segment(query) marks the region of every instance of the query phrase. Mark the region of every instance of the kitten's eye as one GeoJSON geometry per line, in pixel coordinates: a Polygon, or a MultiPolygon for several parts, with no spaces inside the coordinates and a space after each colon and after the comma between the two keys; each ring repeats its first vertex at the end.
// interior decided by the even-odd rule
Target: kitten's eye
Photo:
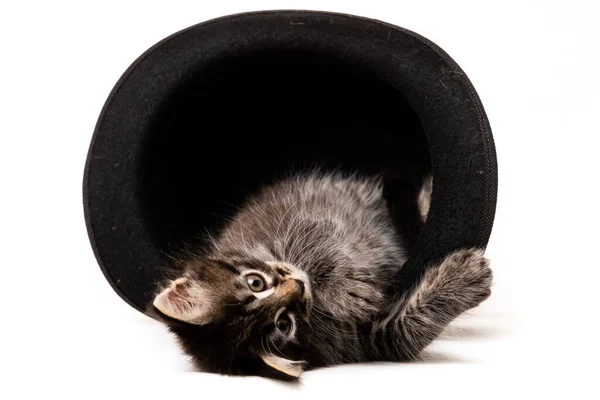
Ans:
{"type": "Polygon", "coordinates": [[[278,319],[276,323],[277,329],[283,333],[283,334],[287,334],[291,331],[292,323],[288,315],[284,313],[282,313],[278,319]]]}
{"type": "Polygon", "coordinates": [[[264,290],[265,290],[266,286],[265,282],[262,277],[256,274],[251,274],[246,277],[246,278],[249,288],[254,292],[260,292],[264,290]]]}

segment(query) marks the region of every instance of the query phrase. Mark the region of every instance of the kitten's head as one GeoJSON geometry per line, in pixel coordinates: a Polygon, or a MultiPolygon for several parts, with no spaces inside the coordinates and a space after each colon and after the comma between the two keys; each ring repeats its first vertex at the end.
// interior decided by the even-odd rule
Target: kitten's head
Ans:
{"type": "Polygon", "coordinates": [[[182,348],[201,370],[232,375],[254,375],[286,380],[296,380],[306,366],[303,356],[303,339],[307,330],[312,301],[309,282],[305,274],[288,264],[241,258],[203,258],[187,263],[181,275],[169,281],[157,294],[152,304],[154,312],[176,336],[182,348]]]}

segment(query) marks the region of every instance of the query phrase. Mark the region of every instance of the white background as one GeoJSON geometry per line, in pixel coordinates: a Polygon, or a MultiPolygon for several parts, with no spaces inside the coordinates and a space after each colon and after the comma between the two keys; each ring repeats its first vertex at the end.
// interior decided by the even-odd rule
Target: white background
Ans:
{"type": "Polygon", "coordinates": [[[3,2],[0,8],[0,244],[1,248],[0,399],[40,398],[216,398],[285,398],[310,395],[314,398],[433,398],[441,395],[452,398],[545,398],[549,395],[571,399],[600,399],[598,353],[599,205],[600,30],[597,25],[600,14],[593,1],[391,1],[173,1],[78,1],[3,2]],[[430,361],[415,364],[346,366],[306,373],[299,388],[256,378],[231,378],[192,372],[165,329],[127,306],[108,286],[91,252],[83,218],[81,187],[85,158],[98,113],[117,79],[137,56],[167,35],[207,19],[238,12],[268,9],[308,9],[345,12],[384,20],[420,33],[440,45],[462,66],[480,94],[492,125],[498,153],[500,182],[496,222],[488,250],[496,278],[493,295],[484,305],[458,320],[429,350],[430,361]]]}

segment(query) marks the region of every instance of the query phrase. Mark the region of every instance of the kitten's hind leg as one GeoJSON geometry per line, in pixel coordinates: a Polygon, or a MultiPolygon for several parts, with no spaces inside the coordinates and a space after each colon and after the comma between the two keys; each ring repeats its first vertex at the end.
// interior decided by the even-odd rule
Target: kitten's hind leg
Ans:
{"type": "Polygon", "coordinates": [[[493,275],[488,261],[483,255],[483,251],[474,249],[456,251],[448,256],[437,266],[427,269],[420,284],[403,298],[390,305],[381,319],[373,325],[368,348],[373,351],[373,359],[393,361],[406,361],[415,359],[443,330],[453,320],[464,312],[477,306],[490,296],[493,275]]]}
{"type": "Polygon", "coordinates": [[[417,204],[421,219],[425,223],[427,219],[429,212],[430,206],[433,187],[433,178],[431,174],[427,174],[424,179],[417,198],[417,204]]]}
{"type": "Polygon", "coordinates": [[[383,196],[386,200],[394,226],[400,237],[402,237],[409,252],[411,252],[419,237],[423,226],[426,221],[429,210],[432,187],[432,179],[430,174],[418,179],[409,175],[393,174],[383,174],[384,189],[383,196]]]}

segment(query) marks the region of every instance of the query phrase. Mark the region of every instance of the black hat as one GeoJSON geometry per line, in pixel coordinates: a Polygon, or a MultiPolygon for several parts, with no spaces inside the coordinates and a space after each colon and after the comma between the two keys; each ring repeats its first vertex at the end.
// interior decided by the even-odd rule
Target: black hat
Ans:
{"type": "Polygon", "coordinates": [[[316,165],[371,172],[392,171],[422,175],[432,170],[434,185],[430,214],[411,257],[403,269],[409,278],[449,252],[462,247],[486,247],[491,232],[496,208],[497,172],[495,149],[490,126],[478,95],[463,70],[437,45],[417,34],[385,22],[339,13],[288,10],[244,13],[207,21],[173,34],[146,51],[126,70],[111,92],[98,119],[89,150],[83,185],[83,200],[88,234],[98,263],[111,286],[131,306],[144,313],[169,263],[168,253],[206,231],[217,230],[222,219],[231,214],[249,192],[293,169],[316,165]]]}

